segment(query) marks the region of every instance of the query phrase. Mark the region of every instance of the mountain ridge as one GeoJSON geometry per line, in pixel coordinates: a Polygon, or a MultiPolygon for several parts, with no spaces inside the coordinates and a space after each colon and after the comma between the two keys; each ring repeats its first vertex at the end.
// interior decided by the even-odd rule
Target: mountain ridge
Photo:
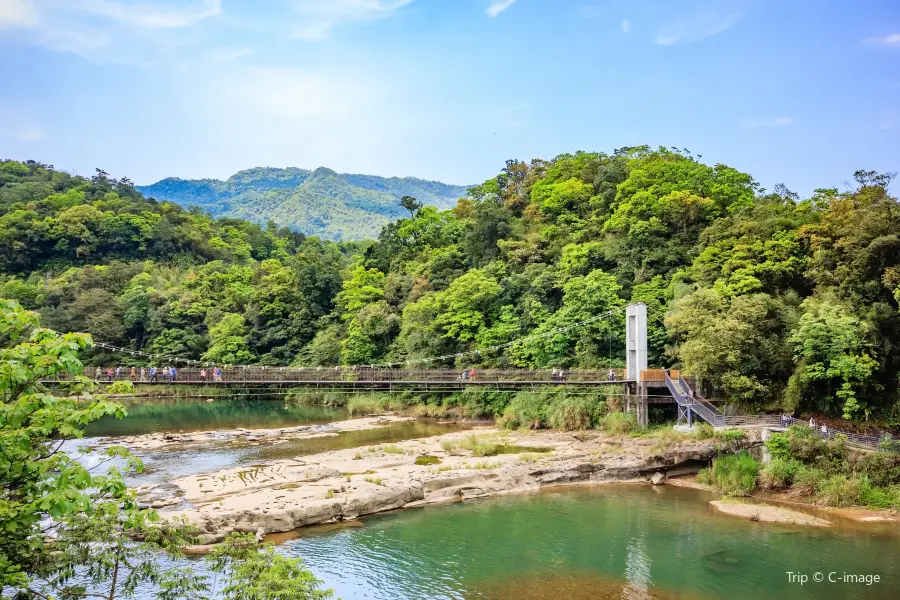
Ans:
{"type": "Polygon", "coordinates": [[[268,167],[254,167],[236,172],[225,180],[210,178],[199,179],[165,178],[153,184],[136,187],[146,196],[175,203],[185,207],[196,206],[216,216],[237,217],[260,223],[271,221],[306,234],[337,240],[357,240],[375,237],[385,224],[403,216],[406,211],[399,206],[400,197],[414,196],[423,204],[446,208],[452,207],[458,198],[465,196],[467,187],[413,177],[388,177],[351,173],[339,173],[327,167],[320,166],[312,170],[295,167],[278,168],[268,167]]]}

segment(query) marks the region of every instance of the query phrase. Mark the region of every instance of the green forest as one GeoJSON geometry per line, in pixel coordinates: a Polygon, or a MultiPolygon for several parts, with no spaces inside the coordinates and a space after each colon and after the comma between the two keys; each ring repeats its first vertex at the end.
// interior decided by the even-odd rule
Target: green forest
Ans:
{"type": "MultiPolygon", "coordinates": [[[[717,397],[753,410],[811,410],[859,421],[900,422],[900,208],[889,188],[893,175],[859,170],[848,189],[819,189],[805,199],[780,185],[767,192],[750,175],[721,164],[708,166],[685,150],[641,146],[604,153],[580,152],[532,162],[508,161],[497,176],[469,189],[451,210],[441,210],[407,196],[397,208],[406,217],[384,225],[375,240],[336,242],[303,235],[271,222],[264,226],[146,198],[129,182],[100,171],[92,178],[73,176],[36,162],[0,161],[0,295],[40,312],[42,324],[60,331],[90,331],[95,340],[137,350],[233,364],[323,365],[397,362],[493,346],[578,323],[632,301],[646,302],[650,312],[651,366],[679,367],[694,375],[717,397]]],[[[623,364],[623,320],[607,320],[468,358],[454,367],[617,367],[623,364]]],[[[102,365],[117,358],[94,349],[85,362],[102,365]]]]}
{"type": "Polygon", "coordinates": [[[194,180],[168,178],[151,185],[137,188],[147,196],[170,201],[185,207],[198,206],[213,215],[240,218],[264,224],[271,220],[306,234],[334,240],[359,240],[376,237],[382,226],[406,214],[398,201],[405,196],[416,197],[421,203],[446,208],[452,207],[458,198],[466,194],[466,187],[412,178],[386,178],[368,175],[340,174],[328,168],[321,167],[312,171],[298,168],[257,168],[241,171],[224,181],[212,179],[194,180]]]}

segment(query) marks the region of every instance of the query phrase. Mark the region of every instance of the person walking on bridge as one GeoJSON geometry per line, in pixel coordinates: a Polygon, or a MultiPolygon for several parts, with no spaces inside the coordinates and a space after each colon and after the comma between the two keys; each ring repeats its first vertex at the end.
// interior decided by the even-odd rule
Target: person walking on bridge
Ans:
{"type": "Polygon", "coordinates": [[[615,372],[611,367],[608,372],[608,377],[609,381],[614,381],[616,380],[616,376],[615,372]]]}
{"type": "Polygon", "coordinates": [[[146,380],[145,374],[146,375],[145,371],[145,367],[141,367],[140,370],[140,382],[145,382],[146,380]]]}
{"type": "Polygon", "coordinates": [[[158,382],[158,372],[156,367],[155,366],[151,366],[149,371],[150,377],[150,383],[154,383],[158,382]]]}
{"type": "Polygon", "coordinates": [[[102,370],[100,366],[96,367],[95,376],[95,380],[99,382],[101,378],[102,374],[102,370]]]}
{"type": "Polygon", "coordinates": [[[133,365],[130,369],[130,379],[133,384],[136,380],[136,369],[133,365]]]}
{"type": "Polygon", "coordinates": [[[113,370],[110,366],[107,369],[107,382],[110,383],[113,381],[113,370]]]}

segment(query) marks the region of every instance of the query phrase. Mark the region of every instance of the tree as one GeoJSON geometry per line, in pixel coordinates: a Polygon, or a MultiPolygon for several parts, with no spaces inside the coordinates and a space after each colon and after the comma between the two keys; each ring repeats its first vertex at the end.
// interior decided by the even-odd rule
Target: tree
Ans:
{"type": "Polygon", "coordinates": [[[245,365],[251,363],[253,356],[247,346],[247,329],[242,316],[235,313],[226,313],[216,325],[210,328],[210,347],[202,358],[205,360],[219,363],[245,365]]]}
{"type": "Polygon", "coordinates": [[[869,380],[878,365],[874,353],[865,341],[868,324],[862,322],[845,307],[826,300],[810,298],[803,302],[804,312],[797,327],[789,336],[797,361],[797,367],[788,384],[788,396],[797,404],[804,398],[828,411],[837,403],[842,411],[844,418],[850,419],[866,407],[858,398],[859,391],[870,384],[869,380]]]}
{"type": "MultiPolygon", "coordinates": [[[[215,598],[262,600],[321,600],[332,596],[299,560],[276,555],[271,545],[259,546],[252,535],[233,534],[211,557],[209,569],[227,574],[224,586],[186,567],[171,568],[164,557],[178,558],[192,531],[184,522],[161,522],[154,511],[139,508],[134,492],[125,487],[122,468],[110,467],[105,474],[98,474],[68,454],[64,446],[67,440],[82,437],[86,425],[104,416],[124,417],[124,407],[92,392],[92,382],[81,375],[82,366],[77,354],[93,343],[89,335],[72,333],[63,335],[39,327],[37,315],[23,310],[15,301],[0,300],[0,489],[0,590],[22,600],[104,598],[108,600],[130,597],[135,590],[151,591],[158,600],[211,600],[215,598]],[[64,378],[77,395],[55,397],[42,388],[41,380],[64,378]]],[[[121,446],[103,450],[99,467],[114,459],[124,462],[127,470],[138,471],[142,465],[121,446]]]]}
{"type": "Polygon", "coordinates": [[[415,217],[417,212],[424,206],[413,197],[407,195],[402,197],[400,201],[400,204],[402,207],[410,212],[410,217],[415,217]]]}
{"type": "Polygon", "coordinates": [[[785,339],[795,318],[793,307],[788,303],[762,293],[729,297],[714,289],[702,288],[677,300],[665,323],[677,346],[677,353],[684,370],[697,376],[704,384],[712,386],[719,396],[735,403],[754,408],[771,404],[778,399],[791,368],[791,355],[785,339]]]}

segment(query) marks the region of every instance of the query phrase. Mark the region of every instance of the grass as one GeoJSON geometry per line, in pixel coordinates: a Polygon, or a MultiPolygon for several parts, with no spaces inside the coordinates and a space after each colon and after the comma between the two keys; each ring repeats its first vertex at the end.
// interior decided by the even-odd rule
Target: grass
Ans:
{"type": "Polygon", "coordinates": [[[599,422],[606,407],[605,402],[595,396],[569,396],[563,395],[552,400],[545,410],[546,423],[552,428],[567,431],[571,431],[591,429],[599,422]]]}
{"type": "Polygon", "coordinates": [[[374,395],[361,394],[352,396],[347,403],[347,407],[348,411],[351,416],[358,415],[372,415],[384,412],[384,407],[381,399],[374,395]]]}
{"type": "Polygon", "coordinates": [[[441,459],[435,456],[427,455],[420,455],[415,459],[414,464],[424,466],[440,464],[442,462],[441,459]]]}
{"type": "Polygon", "coordinates": [[[324,498],[329,499],[334,498],[335,494],[335,493],[333,489],[329,489],[326,493],[324,498]]]}
{"type": "Polygon", "coordinates": [[[693,425],[692,429],[694,434],[697,439],[708,439],[712,438],[715,434],[715,428],[710,424],[705,422],[701,422],[693,425]]]}
{"type": "Polygon", "coordinates": [[[543,458],[543,454],[529,453],[523,453],[518,456],[518,459],[523,462],[529,463],[538,461],[539,459],[543,458]]]}
{"type": "Polygon", "coordinates": [[[501,462],[482,461],[478,461],[466,468],[481,470],[486,470],[493,469],[500,466],[501,462]]]}
{"type": "Polygon", "coordinates": [[[719,492],[731,496],[745,496],[755,489],[759,470],[756,460],[747,452],[727,455],[716,458],[713,462],[710,474],[711,483],[719,492]]]}
{"type": "Polygon", "coordinates": [[[631,413],[617,412],[613,412],[608,414],[603,418],[602,423],[603,428],[611,435],[625,435],[639,430],[635,415],[631,413]]]}
{"type": "Polygon", "coordinates": [[[732,429],[726,429],[724,430],[715,431],[713,437],[717,442],[717,447],[721,450],[726,450],[735,451],[746,441],[746,434],[744,430],[732,429]]]}
{"type": "Polygon", "coordinates": [[[401,454],[405,451],[397,445],[392,444],[382,447],[382,452],[389,454],[401,454]]]}
{"type": "Polygon", "coordinates": [[[493,456],[499,453],[500,444],[484,436],[478,436],[472,434],[466,437],[459,445],[462,448],[470,451],[474,457],[478,457],[493,456]]]}
{"type": "Polygon", "coordinates": [[[353,460],[361,460],[362,458],[362,456],[360,452],[356,452],[353,458],[353,460]]]}
{"type": "Polygon", "coordinates": [[[450,440],[442,440],[440,444],[443,451],[449,455],[454,455],[456,452],[457,444],[450,440]]]}
{"type": "Polygon", "coordinates": [[[764,489],[782,489],[790,487],[794,482],[798,472],[803,469],[803,465],[797,461],[791,459],[777,458],[772,458],[769,463],[764,466],[759,475],[759,485],[764,489]]]}
{"type": "Polygon", "coordinates": [[[366,477],[365,476],[364,481],[375,484],[376,485],[382,486],[384,485],[383,480],[382,478],[370,477],[366,477]]]}
{"type": "Polygon", "coordinates": [[[459,444],[460,447],[471,452],[473,457],[488,457],[503,454],[516,454],[529,452],[534,453],[544,453],[552,451],[552,448],[536,446],[526,446],[510,444],[505,443],[502,439],[486,436],[479,436],[472,434],[462,440],[459,444]]]}
{"type": "Polygon", "coordinates": [[[431,418],[440,418],[448,416],[449,406],[436,404],[430,403],[426,404],[418,404],[413,407],[412,412],[413,416],[420,418],[428,417],[431,418]]]}

